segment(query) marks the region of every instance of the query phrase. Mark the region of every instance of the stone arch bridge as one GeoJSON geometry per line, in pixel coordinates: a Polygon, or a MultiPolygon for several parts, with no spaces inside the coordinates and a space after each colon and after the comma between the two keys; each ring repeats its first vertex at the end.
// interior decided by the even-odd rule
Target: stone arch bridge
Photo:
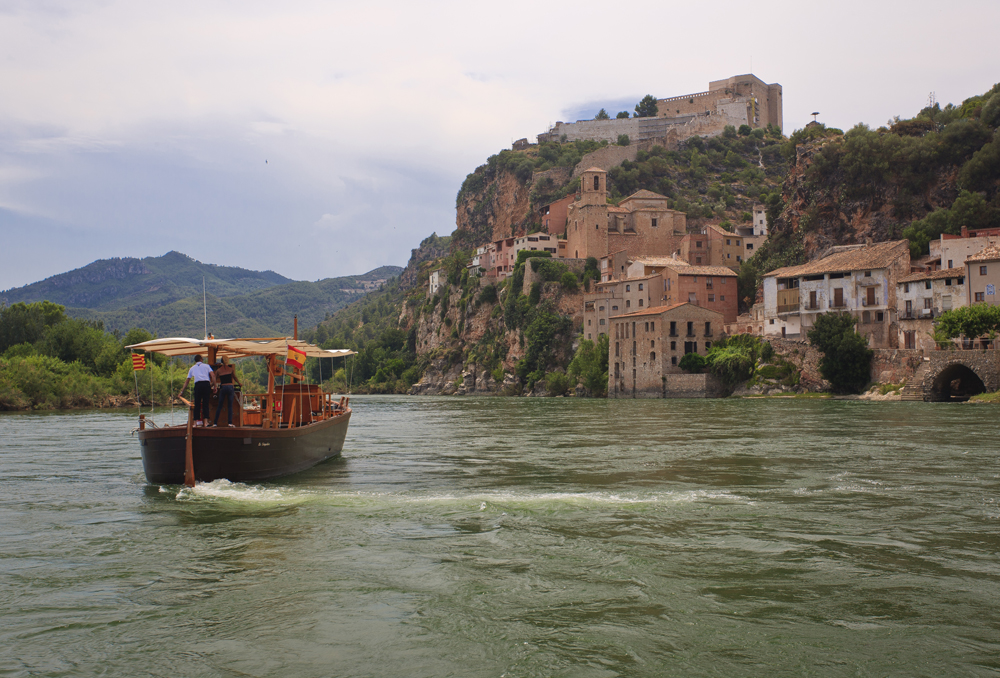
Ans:
{"type": "Polygon", "coordinates": [[[929,402],[963,400],[975,394],[1000,390],[1000,350],[977,350],[932,351],[925,354],[924,361],[914,376],[904,394],[905,399],[920,400],[929,402]]]}

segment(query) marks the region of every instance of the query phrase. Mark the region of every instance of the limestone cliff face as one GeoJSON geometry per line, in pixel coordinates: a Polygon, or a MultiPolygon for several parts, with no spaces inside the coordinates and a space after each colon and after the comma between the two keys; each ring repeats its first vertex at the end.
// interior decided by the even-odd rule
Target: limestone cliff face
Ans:
{"type": "Polygon", "coordinates": [[[454,234],[454,248],[469,249],[499,239],[524,234],[531,221],[530,200],[530,183],[523,182],[513,173],[502,169],[488,173],[483,167],[476,172],[483,171],[482,184],[478,189],[467,191],[460,195],[456,205],[456,230],[454,234]]]}
{"type": "MultiPolygon", "coordinates": [[[[503,289],[497,303],[462,304],[462,288],[448,287],[446,311],[441,312],[443,301],[428,312],[425,307],[404,307],[399,326],[416,327],[416,347],[418,356],[429,362],[421,380],[410,391],[414,394],[459,394],[508,395],[517,394],[515,373],[517,364],[524,356],[527,345],[520,329],[508,329],[504,322],[502,308],[508,289],[503,289]]],[[[553,311],[571,318],[574,331],[582,324],[583,292],[568,292],[558,283],[543,283],[540,303],[550,303],[553,311]]],[[[572,357],[572,347],[568,343],[555,359],[564,367],[572,357]]]]}
{"type": "Polygon", "coordinates": [[[959,168],[953,166],[942,168],[918,196],[908,193],[893,173],[859,192],[856,183],[849,181],[840,169],[825,177],[813,167],[823,149],[829,146],[844,143],[841,136],[800,145],[797,149],[796,160],[783,184],[784,207],[778,218],[771,223],[772,236],[801,236],[806,259],[814,258],[831,246],[861,243],[870,240],[876,242],[902,238],[902,231],[913,221],[922,218],[935,209],[952,205],[959,192],[956,182],[959,168]]]}

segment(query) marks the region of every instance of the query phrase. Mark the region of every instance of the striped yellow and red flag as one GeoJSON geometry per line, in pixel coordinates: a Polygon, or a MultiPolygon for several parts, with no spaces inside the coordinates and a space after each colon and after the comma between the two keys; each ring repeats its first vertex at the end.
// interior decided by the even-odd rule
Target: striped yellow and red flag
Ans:
{"type": "Polygon", "coordinates": [[[144,370],[146,365],[145,358],[143,354],[132,354],[131,356],[133,368],[135,371],[139,371],[144,370]]]}
{"type": "Polygon", "coordinates": [[[306,352],[289,345],[287,348],[286,361],[285,360],[286,365],[290,365],[300,369],[304,366],[306,358],[306,352]]]}

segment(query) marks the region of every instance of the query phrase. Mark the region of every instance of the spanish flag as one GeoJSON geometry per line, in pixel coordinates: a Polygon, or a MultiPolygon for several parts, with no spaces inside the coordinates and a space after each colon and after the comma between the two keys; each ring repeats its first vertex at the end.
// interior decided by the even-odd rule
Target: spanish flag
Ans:
{"type": "Polygon", "coordinates": [[[287,352],[285,364],[290,365],[301,370],[305,363],[307,353],[290,345],[287,348],[287,352]]]}
{"type": "Polygon", "coordinates": [[[145,359],[143,354],[132,354],[131,356],[133,368],[136,371],[141,371],[145,369],[145,359]]]}

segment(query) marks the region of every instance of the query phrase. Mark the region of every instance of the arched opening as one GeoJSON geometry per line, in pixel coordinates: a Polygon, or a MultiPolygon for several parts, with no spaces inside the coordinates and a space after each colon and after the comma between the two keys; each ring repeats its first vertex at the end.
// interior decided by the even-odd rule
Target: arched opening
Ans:
{"type": "Polygon", "coordinates": [[[960,363],[955,363],[944,368],[934,380],[931,390],[931,397],[934,402],[959,402],[968,400],[972,395],[983,393],[987,390],[981,378],[970,368],[960,363]]]}

